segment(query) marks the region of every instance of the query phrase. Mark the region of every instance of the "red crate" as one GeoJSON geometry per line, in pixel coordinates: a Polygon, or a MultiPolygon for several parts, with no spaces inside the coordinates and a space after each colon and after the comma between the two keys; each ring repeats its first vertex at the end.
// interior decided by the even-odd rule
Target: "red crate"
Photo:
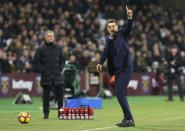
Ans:
{"type": "Polygon", "coordinates": [[[59,112],[59,119],[64,120],[89,120],[94,118],[94,109],[90,107],[81,107],[79,108],[61,108],[59,112]]]}

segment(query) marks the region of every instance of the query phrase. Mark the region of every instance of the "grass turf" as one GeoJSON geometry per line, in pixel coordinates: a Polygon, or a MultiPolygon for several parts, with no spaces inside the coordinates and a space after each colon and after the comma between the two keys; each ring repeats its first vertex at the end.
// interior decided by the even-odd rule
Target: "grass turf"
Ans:
{"type": "Polygon", "coordinates": [[[131,108],[135,119],[136,127],[128,128],[119,128],[115,126],[116,123],[122,120],[123,116],[121,110],[119,106],[116,98],[110,99],[103,99],[103,110],[95,110],[95,116],[94,120],[58,120],[56,116],[57,116],[57,110],[50,110],[50,115],[48,120],[42,120],[42,110],[39,108],[43,105],[40,97],[33,97],[33,104],[29,105],[12,105],[13,98],[0,98],[0,131],[99,131],[97,130],[106,131],[119,131],[123,130],[134,131],[185,131],[185,102],[180,102],[179,98],[175,97],[175,101],[171,102],[165,101],[166,97],[162,96],[131,96],[133,97],[128,97],[131,108]],[[26,111],[30,113],[32,118],[30,124],[20,124],[17,119],[18,114],[22,111],[26,111]]]}

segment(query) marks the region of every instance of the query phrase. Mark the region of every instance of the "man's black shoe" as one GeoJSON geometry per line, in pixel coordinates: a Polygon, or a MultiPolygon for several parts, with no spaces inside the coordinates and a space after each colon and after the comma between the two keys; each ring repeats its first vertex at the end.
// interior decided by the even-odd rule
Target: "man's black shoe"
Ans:
{"type": "Polygon", "coordinates": [[[116,125],[116,126],[121,127],[131,127],[135,126],[135,124],[133,120],[124,120],[126,119],[122,120],[122,122],[117,124],[116,125]]]}
{"type": "Polygon", "coordinates": [[[43,119],[48,119],[48,115],[44,115],[43,119]]]}

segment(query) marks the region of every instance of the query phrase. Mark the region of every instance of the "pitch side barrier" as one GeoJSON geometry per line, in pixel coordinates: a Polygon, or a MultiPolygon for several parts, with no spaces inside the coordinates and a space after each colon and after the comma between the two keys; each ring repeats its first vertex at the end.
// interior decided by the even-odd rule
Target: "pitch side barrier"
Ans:
{"type": "MultiPolygon", "coordinates": [[[[37,74],[1,74],[0,77],[0,97],[13,97],[17,95],[18,93],[23,92],[21,93],[26,93],[32,96],[41,96],[42,92],[42,88],[40,84],[41,77],[37,74]]],[[[165,79],[163,82],[163,78],[161,81],[157,82],[155,78],[156,78],[155,74],[153,73],[134,73],[130,82],[128,86],[128,95],[143,95],[160,94],[164,94],[166,89],[165,84],[165,79]]],[[[98,76],[90,76],[90,78],[86,79],[85,74],[86,73],[81,73],[80,75],[81,81],[80,79],[80,84],[81,90],[87,90],[89,91],[87,91],[89,96],[96,96],[98,92],[98,85],[102,83],[96,81],[99,79],[95,78],[98,76]],[[88,88],[88,90],[86,87],[86,81],[90,81],[88,83],[90,84],[88,88]]],[[[103,73],[103,83],[104,88],[109,89],[114,95],[114,78],[112,78],[107,74],[109,73],[103,73]]],[[[184,88],[185,84],[185,75],[183,75],[181,79],[184,88]]],[[[175,87],[174,85],[174,89],[175,91],[175,87]]]]}

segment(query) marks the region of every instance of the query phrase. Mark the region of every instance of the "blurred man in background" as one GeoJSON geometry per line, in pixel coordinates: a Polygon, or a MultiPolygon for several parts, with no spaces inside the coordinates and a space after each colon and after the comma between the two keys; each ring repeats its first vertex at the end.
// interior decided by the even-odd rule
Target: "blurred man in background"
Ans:
{"type": "Polygon", "coordinates": [[[167,68],[165,69],[167,69],[166,74],[167,79],[168,95],[168,101],[173,101],[173,96],[172,98],[173,91],[172,89],[174,81],[176,83],[178,87],[178,91],[180,98],[181,101],[184,101],[184,96],[183,92],[184,93],[181,83],[181,74],[182,70],[181,68],[183,65],[183,60],[182,60],[178,51],[178,49],[177,45],[173,45],[171,48],[169,53],[166,58],[165,64],[167,68]]]}
{"type": "Polygon", "coordinates": [[[45,32],[44,36],[45,40],[45,44],[37,49],[33,63],[33,67],[35,72],[37,72],[41,73],[41,85],[43,88],[43,107],[44,119],[48,119],[49,113],[49,104],[50,92],[53,91],[56,99],[57,100],[58,108],[59,110],[63,105],[63,98],[64,94],[63,87],[63,81],[62,74],[61,72],[63,68],[65,63],[65,59],[63,53],[62,47],[61,47],[55,43],[54,38],[54,32],[49,30],[45,32]]]}
{"type": "Polygon", "coordinates": [[[134,122],[129,106],[126,96],[127,87],[129,82],[130,81],[133,70],[133,65],[131,59],[131,55],[129,51],[129,47],[127,39],[128,36],[131,31],[133,22],[132,19],[133,15],[133,11],[127,8],[127,5],[126,8],[128,20],[128,22],[125,28],[120,28],[122,29],[118,30],[118,26],[116,21],[112,19],[107,21],[106,27],[108,35],[106,38],[106,44],[101,58],[100,59],[99,63],[97,66],[97,70],[98,72],[102,71],[102,66],[107,57],[108,59],[108,66],[110,75],[115,75],[116,77],[116,86],[115,84],[116,90],[116,95],[121,106],[124,116],[124,118],[121,123],[115,124],[119,127],[126,127],[135,126],[134,122]]]}

